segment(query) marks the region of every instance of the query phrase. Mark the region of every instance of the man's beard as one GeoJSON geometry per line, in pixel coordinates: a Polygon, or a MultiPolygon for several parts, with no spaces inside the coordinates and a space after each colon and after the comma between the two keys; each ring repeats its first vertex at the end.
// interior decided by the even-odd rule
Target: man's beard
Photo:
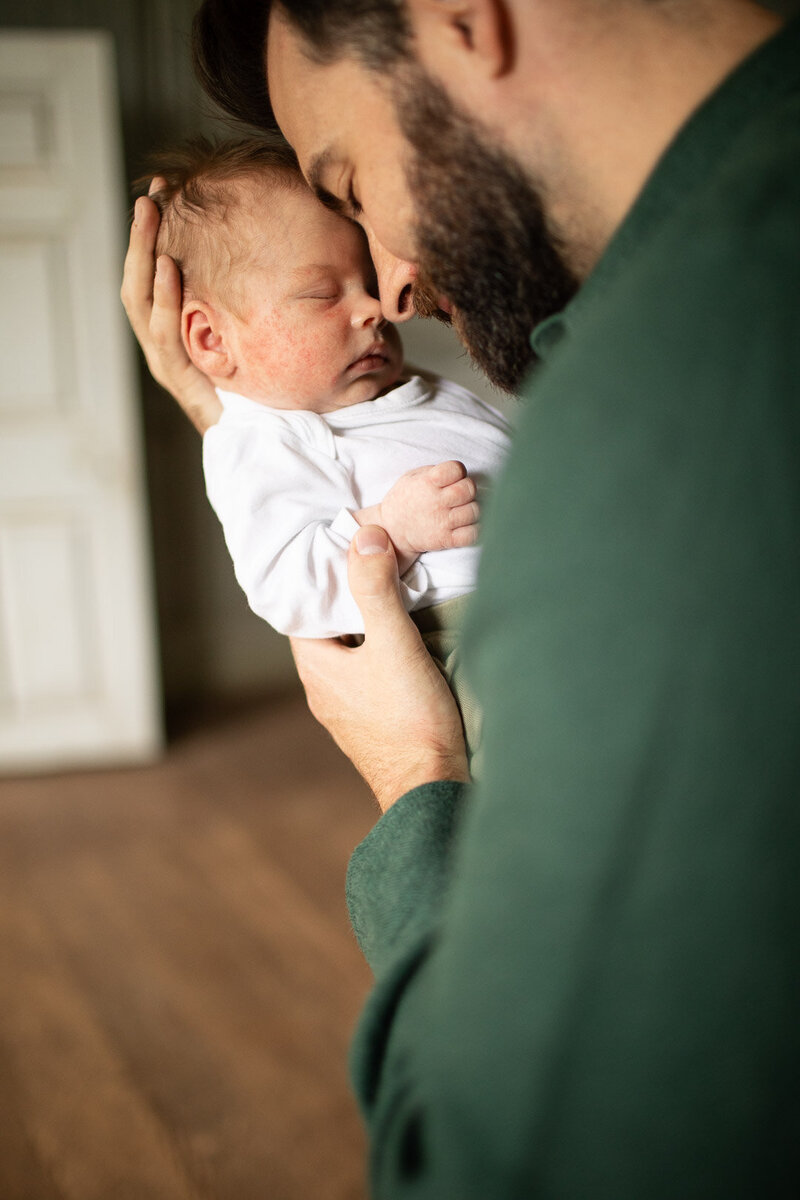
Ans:
{"type": "Polygon", "coordinates": [[[396,84],[395,99],[401,128],[413,148],[407,179],[415,202],[418,273],[414,307],[422,315],[436,315],[435,294],[442,293],[454,307],[452,323],[473,360],[495,386],[515,393],[535,358],[529,342],[531,331],[543,319],[562,310],[579,286],[545,220],[541,197],[515,161],[502,150],[490,145],[477,123],[459,112],[440,86],[415,67],[396,84]]]}

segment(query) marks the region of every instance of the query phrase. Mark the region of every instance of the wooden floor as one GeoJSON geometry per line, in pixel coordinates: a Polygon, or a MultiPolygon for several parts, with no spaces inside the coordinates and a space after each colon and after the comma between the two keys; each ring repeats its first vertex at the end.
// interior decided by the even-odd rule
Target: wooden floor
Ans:
{"type": "Polygon", "coordinates": [[[166,759],[155,768],[0,782],[0,1200],[360,1200],[364,1195],[364,1140],[346,1076],[346,1048],[370,979],[350,931],[342,892],[348,854],[376,819],[371,799],[344,759],[308,715],[301,699],[196,720],[175,738],[166,759]]]}

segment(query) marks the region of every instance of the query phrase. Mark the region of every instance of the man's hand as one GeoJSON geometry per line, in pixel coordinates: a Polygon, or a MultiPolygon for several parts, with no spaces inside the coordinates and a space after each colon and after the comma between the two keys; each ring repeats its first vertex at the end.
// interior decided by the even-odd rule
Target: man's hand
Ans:
{"type": "Polygon", "coordinates": [[[423,644],[418,631],[403,607],[399,592],[397,565],[391,542],[382,528],[367,526],[357,532],[349,553],[349,584],[364,619],[365,641],[359,648],[345,647],[341,642],[292,639],[292,648],[311,711],[355,765],[373,791],[383,812],[400,797],[418,785],[438,780],[470,780],[460,716],[451,693],[423,644]]]}
{"type": "Polygon", "coordinates": [[[478,540],[479,506],[476,499],[477,488],[461,462],[447,461],[407,472],[394,484],[380,504],[355,514],[356,520],[362,525],[377,524],[387,531],[398,555],[402,574],[420,553],[472,545],[478,540]]]}
{"type": "Polygon", "coordinates": [[[125,261],[121,296],[129,321],[145,355],[150,371],[159,384],[172,394],[197,429],[202,433],[220,418],[221,404],[209,379],[190,361],[183,344],[180,331],[181,305],[181,279],[175,263],[168,256],[161,256],[155,270],[154,253],[160,217],[156,205],[147,197],[141,197],[136,201],[128,251],[125,261]]]}

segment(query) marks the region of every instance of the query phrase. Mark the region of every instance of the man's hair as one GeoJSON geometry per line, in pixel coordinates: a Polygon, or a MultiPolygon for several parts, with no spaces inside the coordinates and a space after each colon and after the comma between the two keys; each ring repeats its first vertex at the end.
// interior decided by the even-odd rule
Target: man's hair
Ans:
{"type": "Polygon", "coordinates": [[[276,128],[268,93],[265,62],[268,24],[272,6],[281,12],[304,40],[310,57],[318,63],[330,63],[351,54],[369,69],[384,70],[409,55],[410,29],[401,0],[280,0],[205,0],[194,18],[192,41],[194,68],[205,91],[221,108],[236,119],[265,130],[276,128]]]}
{"type": "Polygon", "coordinates": [[[181,269],[184,295],[202,299],[214,296],[235,303],[237,269],[244,270],[254,246],[239,223],[228,219],[248,198],[237,185],[251,181],[264,195],[264,205],[269,205],[269,193],[276,188],[306,187],[293,150],[281,137],[263,134],[256,137],[216,142],[201,136],[189,140],[176,149],[154,155],[148,175],[139,181],[139,185],[157,175],[163,184],[150,195],[162,214],[155,253],[169,255],[181,269]]]}

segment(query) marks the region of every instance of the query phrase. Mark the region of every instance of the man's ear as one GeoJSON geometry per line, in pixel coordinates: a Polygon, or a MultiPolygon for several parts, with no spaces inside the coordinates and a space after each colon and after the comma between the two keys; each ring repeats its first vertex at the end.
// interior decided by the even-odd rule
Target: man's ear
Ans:
{"type": "Polygon", "coordinates": [[[466,71],[479,73],[485,79],[496,79],[504,75],[513,65],[513,22],[507,0],[406,0],[418,48],[417,53],[424,66],[446,86],[462,81],[466,71]]]}
{"type": "Polygon", "coordinates": [[[182,339],[188,355],[194,365],[211,378],[229,378],[234,372],[236,367],[226,335],[224,322],[214,307],[201,301],[189,301],[184,304],[181,315],[181,327],[182,339]]]}

